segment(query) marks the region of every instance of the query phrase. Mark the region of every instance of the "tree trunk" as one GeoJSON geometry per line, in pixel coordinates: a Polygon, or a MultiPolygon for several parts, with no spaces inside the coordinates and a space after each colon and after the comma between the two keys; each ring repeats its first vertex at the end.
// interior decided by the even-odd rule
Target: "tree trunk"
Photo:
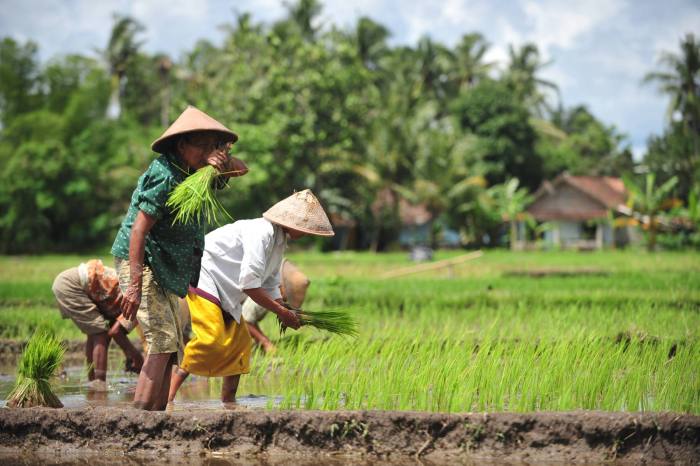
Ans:
{"type": "Polygon", "coordinates": [[[647,245],[647,250],[650,252],[654,252],[656,247],[656,233],[657,235],[656,227],[656,220],[655,216],[650,216],[649,221],[649,235],[647,245]]]}
{"type": "Polygon", "coordinates": [[[112,120],[118,119],[121,113],[120,96],[120,79],[118,75],[114,74],[111,78],[111,90],[109,103],[107,108],[106,115],[107,119],[112,120]]]}
{"type": "Polygon", "coordinates": [[[510,224],[510,247],[511,251],[515,251],[516,249],[517,237],[517,225],[515,221],[511,219],[510,224]]]}

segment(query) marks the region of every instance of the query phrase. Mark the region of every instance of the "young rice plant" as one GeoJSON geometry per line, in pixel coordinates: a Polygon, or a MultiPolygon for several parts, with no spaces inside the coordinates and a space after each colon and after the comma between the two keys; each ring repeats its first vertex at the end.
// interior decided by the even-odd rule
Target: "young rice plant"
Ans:
{"type": "Polygon", "coordinates": [[[17,379],[14,387],[8,398],[8,407],[27,407],[42,406],[56,408],[64,407],[57,396],[53,393],[50,380],[63,361],[65,349],[61,343],[52,335],[42,332],[36,332],[28,343],[19,361],[17,379]]]}

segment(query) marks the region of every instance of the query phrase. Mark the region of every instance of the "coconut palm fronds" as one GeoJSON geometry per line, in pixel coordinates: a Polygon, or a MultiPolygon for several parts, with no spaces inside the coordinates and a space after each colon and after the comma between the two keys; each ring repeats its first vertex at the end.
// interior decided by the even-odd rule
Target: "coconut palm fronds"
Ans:
{"type": "Polygon", "coordinates": [[[14,387],[8,398],[8,407],[25,407],[42,406],[58,408],[64,406],[53,392],[51,386],[50,379],[63,362],[65,348],[54,336],[46,333],[35,333],[30,340],[23,352],[19,362],[17,379],[14,387]]]}
{"type": "Polygon", "coordinates": [[[193,174],[189,176],[172,191],[166,204],[176,213],[173,223],[188,223],[205,221],[211,224],[217,223],[221,213],[229,220],[234,220],[215,196],[214,181],[220,174],[215,167],[209,165],[198,170],[193,174]]]}

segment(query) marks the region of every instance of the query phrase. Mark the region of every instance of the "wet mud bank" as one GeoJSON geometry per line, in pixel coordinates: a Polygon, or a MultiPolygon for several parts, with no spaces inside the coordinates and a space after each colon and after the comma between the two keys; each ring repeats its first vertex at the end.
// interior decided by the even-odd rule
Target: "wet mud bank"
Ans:
{"type": "Polygon", "coordinates": [[[700,416],[665,413],[632,413],[578,412],[519,414],[507,413],[450,415],[406,412],[362,412],[276,411],[252,410],[155,413],[113,408],[61,409],[5,409],[0,409],[0,458],[18,461],[26,452],[55,460],[62,456],[79,460],[99,453],[102,458],[159,458],[174,464],[190,459],[229,458],[240,460],[264,460],[267,464],[289,461],[311,464],[316,461],[332,463],[341,458],[398,464],[410,459],[418,459],[423,463],[470,463],[484,461],[519,463],[544,462],[589,463],[610,462],[625,464],[696,464],[700,459],[700,416]]]}

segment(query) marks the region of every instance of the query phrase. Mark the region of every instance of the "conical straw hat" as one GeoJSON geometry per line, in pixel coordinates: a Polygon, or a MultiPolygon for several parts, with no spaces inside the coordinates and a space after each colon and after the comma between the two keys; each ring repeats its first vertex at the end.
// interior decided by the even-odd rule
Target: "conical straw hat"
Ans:
{"type": "Polygon", "coordinates": [[[234,143],[238,140],[238,136],[232,131],[216,120],[193,106],[188,106],[183,112],[161,136],[153,142],[151,147],[154,152],[163,153],[168,149],[168,139],[177,135],[197,131],[217,131],[226,136],[228,140],[234,143]]]}
{"type": "Polygon", "coordinates": [[[329,220],[319,201],[309,189],[295,193],[274,205],[263,214],[263,217],[272,222],[286,227],[306,233],[321,236],[335,236],[329,220]]]}

